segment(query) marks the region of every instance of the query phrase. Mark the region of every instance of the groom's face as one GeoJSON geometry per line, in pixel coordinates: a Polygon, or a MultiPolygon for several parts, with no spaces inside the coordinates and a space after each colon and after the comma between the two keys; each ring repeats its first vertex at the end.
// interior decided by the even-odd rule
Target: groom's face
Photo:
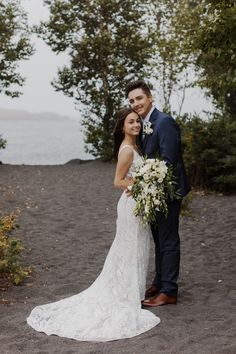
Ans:
{"type": "Polygon", "coordinates": [[[152,107],[152,96],[150,95],[148,96],[140,87],[129,92],[128,97],[129,103],[132,109],[140,115],[141,117],[145,118],[151,109],[152,107]]]}

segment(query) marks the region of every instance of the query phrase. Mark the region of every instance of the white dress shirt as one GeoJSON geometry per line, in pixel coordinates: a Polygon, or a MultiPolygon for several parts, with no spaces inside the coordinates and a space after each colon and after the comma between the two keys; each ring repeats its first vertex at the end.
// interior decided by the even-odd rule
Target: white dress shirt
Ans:
{"type": "Polygon", "coordinates": [[[143,122],[144,126],[147,122],[149,122],[150,117],[155,108],[155,107],[153,104],[152,107],[146,116],[146,117],[143,118],[143,122]]]}

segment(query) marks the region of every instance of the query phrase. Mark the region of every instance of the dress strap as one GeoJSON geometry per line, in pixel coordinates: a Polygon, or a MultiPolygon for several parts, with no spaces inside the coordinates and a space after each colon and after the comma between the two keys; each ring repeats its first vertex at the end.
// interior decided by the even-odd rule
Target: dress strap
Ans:
{"type": "Polygon", "coordinates": [[[119,155],[122,150],[127,147],[129,148],[134,152],[135,152],[134,148],[130,145],[126,144],[122,146],[119,151],[118,154],[119,155]]]}

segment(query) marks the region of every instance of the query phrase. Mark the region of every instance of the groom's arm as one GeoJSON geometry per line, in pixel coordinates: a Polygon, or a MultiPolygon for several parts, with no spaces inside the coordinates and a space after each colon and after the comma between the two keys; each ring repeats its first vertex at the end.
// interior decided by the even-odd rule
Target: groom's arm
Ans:
{"type": "Polygon", "coordinates": [[[181,142],[180,131],[178,126],[174,119],[172,117],[166,116],[160,123],[158,129],[159,145],[159,149],[160,157],[164,160],[169,164],[175,166],[176,166],[179,159],[180,152],[181,148],[181,142]]]}

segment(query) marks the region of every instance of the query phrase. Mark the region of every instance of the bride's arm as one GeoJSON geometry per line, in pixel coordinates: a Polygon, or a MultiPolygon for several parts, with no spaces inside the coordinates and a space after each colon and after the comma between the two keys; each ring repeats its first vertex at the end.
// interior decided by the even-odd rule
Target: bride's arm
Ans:
{"type": "Polygon", "coordinates": [[[115,187],[125,189],[133,184],[133,180],[131,179],[125,179],[126,175],[133,160],[133,151],[129,148],[124,148],[120,153],[118,156],[118,159],[114,181],[114,185],[115,187]]]}

